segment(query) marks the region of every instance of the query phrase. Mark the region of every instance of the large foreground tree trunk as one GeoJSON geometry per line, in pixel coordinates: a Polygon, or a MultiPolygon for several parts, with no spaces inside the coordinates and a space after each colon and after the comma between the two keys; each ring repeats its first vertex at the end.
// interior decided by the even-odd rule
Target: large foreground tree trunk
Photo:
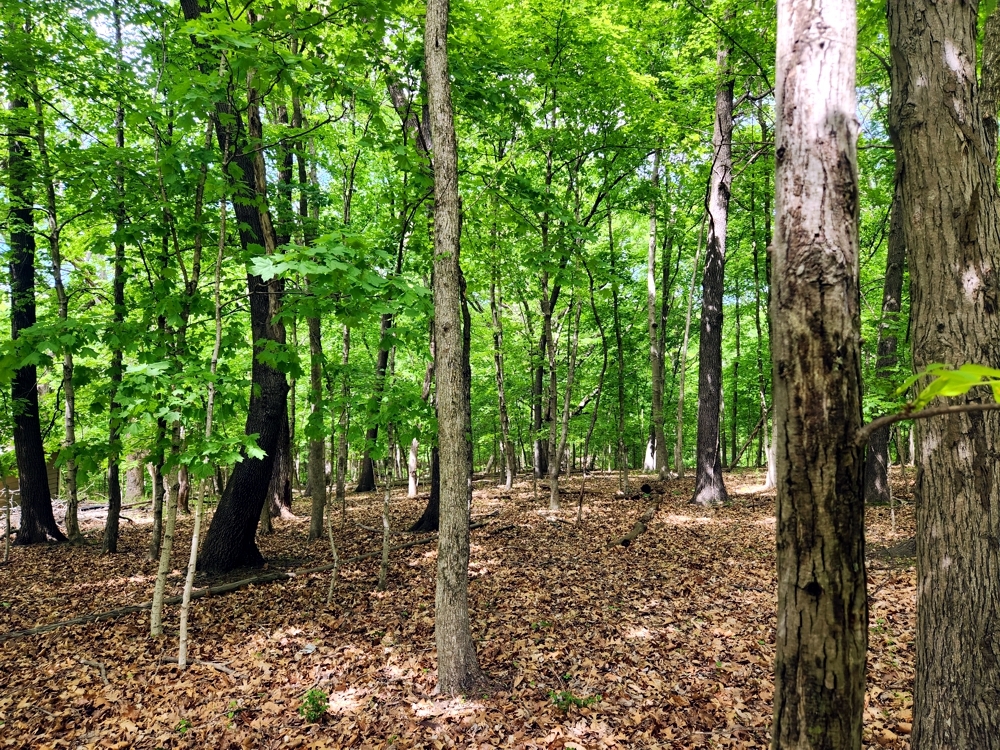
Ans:
{"type": "MultiPolygon", "coordinates": [[[[24,331],[35,324],[35,241],[31,190],[32,176],[31,154],[28,146],[30,113],[26,99],[15,93],[8,106],[11,113],[8,138],[9,242],[10,249],[11,339],[18,340],[24,331]]],[[[16,545],[26,545],[53,540],[64,541],[65,537],[56,524],[53,513],[40,425],[36,366],[26,365],[14,371],[11,384],[13,438],[20,485],[21,516],[16,545]]]]}
{"type": "Polygon", "coordinates": [[[777,553],[778,585],[773,748],[860,750],[868,624],[864,548],[863,450],[855,440],[862,423],[860,385],[857,135],[855,80],[856,22],[854,0],[779,0],[777,53],[776,222],[772,253],[774,266],[771,313],[775,423],[777,427],[777,553]]]}
{"type": "Polygon", "coordinates": [[[692,502],[704,506],[720,504],[729,499],[723,480],[720,450],[720,414],[722,394],[722,341],[724,273],[728,211],[732,178],[733,80],[728,70],[728,49],[720,44],[717,59],[718,74],[720,79],[716,94],[715,120],[713,140],[714,153],[707,205],[708,228],[704,271],[699,350],[699,388],[696,486],[692,502]]]}
{"type": "MultiPolygon", "coordinates": [[[[268,282],[248,271],[247,279],[253,353],[249,405],[245,430],[247,434],[258,434],[257,443],[264,455],[260,459],[246,455],[234,467],[205,538],[198,566],[207,572],[224,572],[238,567],[263,564],[263,558],[255,543],[255,531],[271,477],[282,417],[285,413],[288,384],[284,374],[273,367],[262,357],[268,347],[285,345],[285,325],[278,317],[285,285],[279,279],[268,282]]],[[[212,114],[224,163],[223,170],[230,186],[242,249],[247,254],[254,245],[273,253],[277,239],[267,206],[265,174],[262,154],[250,143],[240,111],[230,102],[219,102],[212,114]]],[[[198,0],[182,0],[181,4],[186,20],[195,20],[202,15],[198,0]]],[[[251,95],[247,110],[250,127],[259,126],[259,114],[255,97],[251,95]]]]}
{"type": "Polygon", "coordinates": [[[459,261],[460,217],[456,144],[447,59],[448,0],[428,0],[425,33],[425,63],[432,135],[435,146],[434,316],[438,435],[441,465],[441,509],[435,615],[439,691],[445,695],[472,691],[483,679],[471,633],[468,603],[469,522],[471,495],[470,411],[467,354],[463,343],[461,271],[459,261]]]}
{"type": "MultiPolygon", "coordinates": [[[[902,168],[903,224],[911,283],[911,325],[914,368],[920,369],[931,363],[1000,365],[1000,202],[990,149],[982,130],[976,71],[977,3],[890,0],[888,5],[892,62],[892,105],[898,127],[902,168]]],[[[917,618],[913,750],[951,750],[996,747],[1000,736],[1000,660],[997,647],[1000,624],[1000,544],[1000,416],[995,412],[947,415],[915,423],[917,554],[917,618]]],[[[982,392],[969,392],[960,402],[980,402],[982,392]]]]}

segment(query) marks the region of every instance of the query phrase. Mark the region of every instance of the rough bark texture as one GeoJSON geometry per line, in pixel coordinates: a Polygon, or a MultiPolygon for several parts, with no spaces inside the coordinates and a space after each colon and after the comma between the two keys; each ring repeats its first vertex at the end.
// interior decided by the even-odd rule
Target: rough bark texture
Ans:
{"type": "MultiPolygon", "coordinates": [[[[271,477],[281,417],[284,412],[288,385],[284,374],[262,360],[261,356],[268,347],[285,345],[285,324],[274,317],[280,312],[284,285],[279,279],[268,282],[248,271],[247,275],[251,330],[254,353],[251,372],[251,389],[245,433],[258,435],[257,444],[264,454],[262,458],[245,457],[235,465],[205,538],[198,566],[207,572],[222,572],[246,565],[259,565],[264,561],[255,543],[254,533],[271,477]]],[[[245,253],[254,248],[274,252],[276,237],[262,188],[264,179],[263,156],[251,147],[241,113],[227,102],[219,102],[213,115],[220,149],[225,159],[237,169],[224,169],[231,189],[241,244],[245,253]]],[[[181,4],[186,20],[195,20],[202,14],[197,0],[182,0],[181,4]]],[[[252,100],[247,110],[249,118],[259,119],[256,102],[252,100]]]]}
{"type": "Polygon", "coordinates": [[[995,8],[984,24],[982,48],[983,56],[982,63],[981,114],[984,132],[984,138],[987,152],[996,169],[998,137],[998,103],[1000,103],[1000,15],[995,8]]]}
{"type": "MultiPolygon", "coordinates": [[[[11,307],[11,339],[17,341],[24,330],[35,324],[35,240],[31,197],[32,164],[27,123],[29,118],[27,101],[15,95],[10,102],[11,122],[8,138],[8,188],[10,199],[9,224],[9,260],[11,307]]],[[[23,545],[45,542],[50,538],[61,541],[66,539],[56,524],[52,508],[39,415],[36,366],[26,365],[14,371],[11,383],[13,438],[20,486],[21,518],[16,544],[23,545]]]]}
{"type": "Polygon", "coordinates": [[[854,438],[861,425],[859,317],[855,66],[856,46],[855,4],[849,0],[779,0],[777,57],[776,222],[772,253],[774,268],[771,313],[775,423],[777,428],[777,555],[778,583],[773,748],[860,749],[868,626],[864,548],[863,455],[854,438]]]}
{"type": "Polygon", "coordinates": [[[471,467],[469,409],[469,387],[463,341],[460,267],[459,262],[460,210],[458,190],[457,147],[454,127],[447,56],[448,0],[428,0],[425,31],[425,62],[431,131],[435,145],[434,175],[435,193],[434,276],[436,391],[438,411],[438,441],[441,465],[441,513],[436,594],[435,625],[438,665],[438,690],[445,695],[472,691],[483,679],[471,634],[468,601],[469,519],[471,496],[471,467]]]}
{"type": "Polygon", "coordinates": [[[696,485],[692,503],[704,506],[719,504],[729,500],[723,480],[720,450],[720,413],[722,397],[722,341],[724,273],[728,211],[732,178],[733,81],[728,71],[728,50],[721,45],[716,60],[720,82],[717,88],[713,142],[714,153],[709,191],[706,203],[708,226],[704,269],[699,351],[699,388],[696,485]]]}
{"type": "MultiPolygon", "coordinates": [[[[877,376],[881,379],[891,378],[891,370],[897,363],[897,339],[895,328],[901,305],[906,248],[903,236],[902,219],[902,205],[899,186],[899,169],[902,162],[897,158],[897,184],[890,215],[890,223],[888,235],[888,246],[877,354],[877,376]]],[[[864,495],[867,502],[889,503],[891,496],[888,473],[888,462],[889,426],[871,433],[866,458],[864,495]]]]}
{"type": "MultiPolygon", "coordinates": [[[[898,125],[902,171],[903,224],[911,282],[911,330],[914,368],[921,370],[931,363],[1000,365],[1000,279],[1000,232],[998,226],[1000,203],[992,160],[983,134],[976,76],[976,42],[978,3],[942,2],[935,4],[890,0],[888,7],[892,62],[893,109],[898,125]]],[[[947,415],[915,423],[917,554],[917,615],[913,750],[949,750],[996,747],[1000,733],[1000,660],[997,645],[1000,629],[1000,505],[1000,418],[994,412],[947,415]]],[[[984,394],[972,392],[952,403],[980,401],[984,394]]]]}

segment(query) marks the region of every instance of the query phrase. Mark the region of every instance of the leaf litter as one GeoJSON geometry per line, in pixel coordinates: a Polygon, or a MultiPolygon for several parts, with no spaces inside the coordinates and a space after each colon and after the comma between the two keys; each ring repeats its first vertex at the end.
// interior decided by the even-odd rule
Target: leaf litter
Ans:
{"type": "MultiPolygon", "coordinates": [[[[66,628],[0,643],[0,747],[11,748],[579,748],[767,748],[770,741],[776,595],[773,494],[757,492],[760,474],[730,474],[727,479],[735,502],[723,508],[701,509],[688,504],[694,480],[671,480],[649,528],[628,548],[607,546],[627,532],[648,506],[643,497],[620,498],[614,474],[587,477],[583,521],[575,523],[580,477],[564,480],[563,512],[541,511],[528,480],[508,492],[477,481],[473,516],[499,512],[489,525],[472,532],[469,590],[473,629],[481,665],[498,687],[493,693],[445,699],[435,694],[434,598],[437,545],[430,543],[393,553],[387,591],[376,591],[378,557],[343,567],[330,607],[325,606],[329,573],[315,574],[199,600],[191,608],[191,658],[198,661],[183,672],[163,660],[176,659],[178,609],[165,611],[165,638],[148,638],[148,612],[66,628]],[[300,710],[309,691],[321,691],[327,708],[313,723],[300,710]]],[[[149,527],[131,524],[122,529],[121,555],[101,557],[98,545],[15,548],[10,565],[0,568],[0,634],[148,600],[157,564],[144,560],[149,527]]],[[[912,560],[870,560],[870,642],[864,736],[865,747],[908,749],[912,707],[915,576],[912,560]]],[[[306,542],[308,518],[275,521],[276,533],[257,539],[272,568],[290,569],[333,562],[327,542],[306,542]]],[[[332,509],[341,559],[379,549],[381,498],[375,494],[350,496],[345,521],[332,509]]],[[[896,508],[896,535],[891,532],[889,508],[868,508],[868,546],[889,547],[913,532],[912,505],[896,508]]],[[[425,499],[393,498],[393,528],[404,528],[422,512],[425,499]]],[[[183,561],[177,558],[167,595],[181,592],[183,561]]],[[[182,516],[175,539],[182,550],[192,523],[182,516]]],[[[907,498],[907,482],[894,478],[896,497],[907,498]]],[[[308,513],[308,498],[297,500],[297,511],[308,513]]],[[[96,522],[86,532],[96,541],[101,530],[96,522]]],[[[198,586],[219,581],[199,575],[198,586]]]]}

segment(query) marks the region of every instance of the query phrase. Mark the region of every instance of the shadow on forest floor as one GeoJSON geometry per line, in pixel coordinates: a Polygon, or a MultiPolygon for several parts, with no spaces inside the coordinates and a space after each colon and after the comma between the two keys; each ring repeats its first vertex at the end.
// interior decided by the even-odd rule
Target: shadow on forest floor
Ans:
{"type": "MultiPolygon", "coordinates": [[[[597,473],[588,478],[582,524],[575,524],[580,476],[565,482],[564,511],[537,513],[549,503],[546,491],[534,502],[530,478],[519,482],[511,494],[478,481],[472,515],[499,514],[471,536],[470,601],[480,662],[502,688],[493,695],[443,700],[435,695],[433,613],[436,549],[432,543],[393,554],[387,591],[376,591],[377,558],[344,566],[331,606],[325,606],[328,572],[196,601],[192,607],[192,657],[228,666],[232,675],[198,664],[183,673],[159,660],[176,653],[177,609],[166,612],[164,639],[148,639],[148,613],[63,629],[0,644],[5,683],[0,687],[0,747],[241,748],[606,748],[767,748],[771,710],[775,599],[773,493],[759,493],[760,473],[742,472],[725,476],[734,501],[725,508],[703,509],[688,505],[694,478],[666,482],[664,500],[648,529],[628,549],[606,546],[629,529],[646,508],[645,501],[616,498],[617,476],[597,473]],[[296,711],[310,688],[322,689],[330,701],[321,721],[311,724],[296,711]]],[[[156,565],[143,560],[149,527],[124,524],[120,555],[101,558],[98,546],[15,548],[10,564],[0,569],[0,634],[149,599],[156,565]]],[[[873,559],[869,575],[871,638],[865,745],[907,749],[913,672],[914,568],[873,559]]],[[[332,560],[327,542],[306,543],[308,499],[296,500],[297,521],[275,521],[276,533],[259,541],[271,564],[319,565],[332,560]]],[[[335,535],[342,559],[380,548],[380,495],[349,495],[345,524],[334,508],[335,535]]],[[[868,509],[868,544],[887,548],[913,534],[912,506],[896,507],[896,536],[891,533],[889,507],[868,509]]],[[[425,500],[393,499],[393,528],[404,529],[420,515],[425,500]]],[[[178,522],[176,566],[186,561],[190,519],[178,522]]],[[[180,592],[180,568],[171,577],[169,594],[180,592]]],[[[897,497],[905,497],[905,480],[895,477],[897,497]]],[[[97,539],[97,521],[84,530],[97,539]]]]}

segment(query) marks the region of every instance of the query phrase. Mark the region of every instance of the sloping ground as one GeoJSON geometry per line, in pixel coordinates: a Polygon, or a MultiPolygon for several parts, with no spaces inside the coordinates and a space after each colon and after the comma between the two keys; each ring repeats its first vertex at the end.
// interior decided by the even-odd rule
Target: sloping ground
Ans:
{"type": "MultiPolygon", "coordinates": [[[[227,672],[199,663],[182,673],[160,659],[176,654],[177,609],[168,612],[164,639],[149,639],[147,613],[11,640],[0,645],[0,747],[27,748],[492,748],[659,748],[765,747],[769,744],[775,600],[773,498],[755,493],[750,474],[728,477],[734,504],[706,512],[686,504],[694,485],[690,479],[666,483],[667,495],[649,529],[628,548],[607,549],[607,542],[625,534],[646,507],[644,500],[615,498],[615,477],[588,478],[582,524],[575,524],[580,477],[573,477],[558,521],[533,501],[530,480],[509,495],[478,482],[473,515],[500,511],[487,527],[472,532],[471,602],[481,664],[498,685],[496,693],[442,701],[435,695],[433,620],[435,545],[418,546],[393,554],[387,591],[376,592],[377,558],[345,566],[330,606],[325,605],[329,574],[319,574],[200,600],[193,605],[192,657],[223,665],[227,672]],[[314,724],[296,712],[311,687],[329,695],[329,710],[314,724]]],[[[10,565],[0,568],[0,638],[3,633],[149,599],[155,565],[142,561],[148,527],[124,525],[121,555],[103,559],[94,547],[15,548],[10,565]]],[[[913,664],[914,571],[907,560],[871,561],[871,646],[865,740],[874,747],[906,748],[913,664]]],[[[277,523],[277,533],[260,541],[272,567],[297,568],[333,561],[327,543],[306,544],[307,520],[277,523]]],[[[358,526],[379,527],[380,497],[351,496],[345,525],[335,531],[342,558],[378,549],[381,535],[358,526]]],[[[912,511],[897,509],[898,537],[890,534],[888,507],[870,510],[869,544],[888,548],[912,532],[912,511]]],[[[393,500],[394,527],[405,528],[422,510],[422,501],[393,500]]],[[[182,520],[177,536],[178,560],[186,560],[190,523],[182,520]]],[[[171,586],[179,593],[179,569],[171,586]]]]}

